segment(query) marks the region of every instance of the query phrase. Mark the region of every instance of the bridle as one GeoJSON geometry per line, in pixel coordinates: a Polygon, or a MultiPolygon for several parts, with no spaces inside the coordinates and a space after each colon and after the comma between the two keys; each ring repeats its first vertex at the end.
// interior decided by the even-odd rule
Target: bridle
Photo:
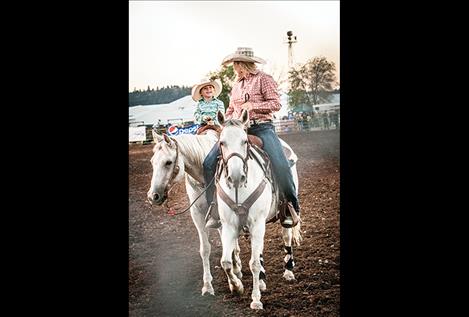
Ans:
{"type": "MultiPolygon", "coordinates": [[[[247,162],[250,157],[250,151],[251,151],[250,147],[250,143],[246,140],[246,156],[244,157],[240,154],[236,152],[232,152],[225,158],[222,145],[221,142],[219,147],[220,149],[220,155],[222,160],[222,164],[225,172],[225,175],[228,175],[228,161],[233,157],[237,157],[241,159],[243,163],[243,170],[246,175],[248,174],[248,166],[247,162]]],[[[228,183],[228,187],[231,189],[230,185],[228,183]]]]}
{"type": "Polygon", "coordinates": [[[179,174],[180,168],[178,164],[178,161],[179,149],[177,141],[173,139],[170,139],[174,142],[176,150],[176,158],[174,164],[173,170],[170,178],[166,186],[164,192],[164,194],[167,198],[169,192],[171,188],[170,187],[172,184],[172,182],[176,177],[179,174]]]}
{"type": "MultiPolygon", "coordinates": [[[[180,170],[178,163],[179,149],[177,141],[174,139],[170,139],[174,142],[176,150],[176,158],[174,164],[173,171],[164,191],[164,197],[168,198],[169,191],[172,189],[171,184],[172,186],[172,181],[175,179],[178,174],[180,170]]],[[[165,201],[165,205],[168,210],[168,214],[173,216],[182,214],[189,210],[196,201],[204,194],[207,189],[206,189],[201,192],[187,208],[180,212],[176,212],[172,210],[173,209],[169,207],[167,198],[165,201]]],[[[213,180],[209,183],[213,182],[213,180]]]]}
{"type": "MultiPolygon", "coordinates": [[[[243,169],[246,175],[245,187],[247,182],[248,168],[247,160],[256,156],[251,154],[252,149],[248,140],[246,143],[246,155],[244,158],[241,154],[234,152],[230,153],[225,159],[221,144],[220,145],[220,154],[222,161],[221,165],[219,165],[219,170],[216,174],[217,182],[216,186],[217,190],[217,194],[235,213],[240,218],[239,226],[244,232],[248,232],[247,222],[247,218],[250,208],[263,192],[268,180],[265,176],[255,190],[241,203],[238,202],[238,187],[234,187],[235,193],[235,202],[230,198],[219,184],[219,181],[223,168],[227,177],[228,174],[228,169],[227,162],[233,157],[239,157],[243,162],[243,169]]],[[[262,167],[262,166],[256,158],[257,163],[262,167]]],[[[228,181],[227,186],[231,189],[228,181]]],[[[263,169],[265,174],[266,171],[263,169]]]]}

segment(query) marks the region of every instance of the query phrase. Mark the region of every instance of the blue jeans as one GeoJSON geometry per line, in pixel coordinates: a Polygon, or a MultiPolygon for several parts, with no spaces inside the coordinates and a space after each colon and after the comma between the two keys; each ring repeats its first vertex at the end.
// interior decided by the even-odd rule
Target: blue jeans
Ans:
{"type": "MultiPolygon", "coordinates": [[[[298,214],[300,213],[299,203],[296,193],[296,188],[288,161],[284,153],[279,139],[275,131],[274,125],[270,123],[262,123],[248,127],[248,133],[256,136],[262,139],[263,143],[263,149],[269,156],[272,166],[280,191],[283,192],[287,200],[290,201],[298,214]]],[[[217,142],[206,157],[203,164],[204,170],[204,179],[206,185],[210,183],[215,175],[219,152],[219,146],[217,142]]],[[[215,189],[215,181],[206,189],[206,197],[209,204],[212,202],[215,189]]]]}

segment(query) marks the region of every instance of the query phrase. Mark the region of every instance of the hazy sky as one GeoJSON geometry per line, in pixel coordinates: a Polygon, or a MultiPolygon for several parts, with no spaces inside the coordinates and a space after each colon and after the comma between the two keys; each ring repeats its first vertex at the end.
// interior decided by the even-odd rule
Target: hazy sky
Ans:
{"type": "Polygon", "coordinates": [[[129,1],[129,90],[161,87],[168,85],[180,85],[192,86],[210,72],[219,70],[222,59],[235,51],[237,47],[253,47],[255,56],[265,59],[268,63],[260,68],[276,77],[286,73],[288,62],[288,47],[286,43],[286,32],[290,30],[297,36],[297,43],[293,44],[294,63],[304,63],[309,59],[316,56],[324,56],[335,63],[339,80],[339,42],[340,38],[339,11],[339,1],[151,1],[129,1]]]}

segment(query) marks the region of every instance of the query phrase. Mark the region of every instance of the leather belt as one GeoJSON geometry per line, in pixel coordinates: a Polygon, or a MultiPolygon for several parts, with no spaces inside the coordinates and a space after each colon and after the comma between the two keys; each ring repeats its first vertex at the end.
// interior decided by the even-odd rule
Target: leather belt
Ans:
{"type": "Polygon", "coordinates": [[[251,126],[254,125],[265,123],[272,123],[272,120],[259,120],[253,119],[249,121],[251,126]]]}

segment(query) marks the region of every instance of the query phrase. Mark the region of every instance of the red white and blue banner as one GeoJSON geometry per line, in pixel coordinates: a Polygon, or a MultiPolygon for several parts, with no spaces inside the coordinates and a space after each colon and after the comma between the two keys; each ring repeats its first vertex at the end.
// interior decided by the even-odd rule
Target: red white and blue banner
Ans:
{"type": "Polygon", "coordinates": [[[181,128],[176,125],[174,125],[170,126],[167,130],[167,134],[171,136],[174,136],[182,134],[196,134],[197,129],[199,128],[199,124],[195,124],[190,126],[182,128],[181,128]]]}

